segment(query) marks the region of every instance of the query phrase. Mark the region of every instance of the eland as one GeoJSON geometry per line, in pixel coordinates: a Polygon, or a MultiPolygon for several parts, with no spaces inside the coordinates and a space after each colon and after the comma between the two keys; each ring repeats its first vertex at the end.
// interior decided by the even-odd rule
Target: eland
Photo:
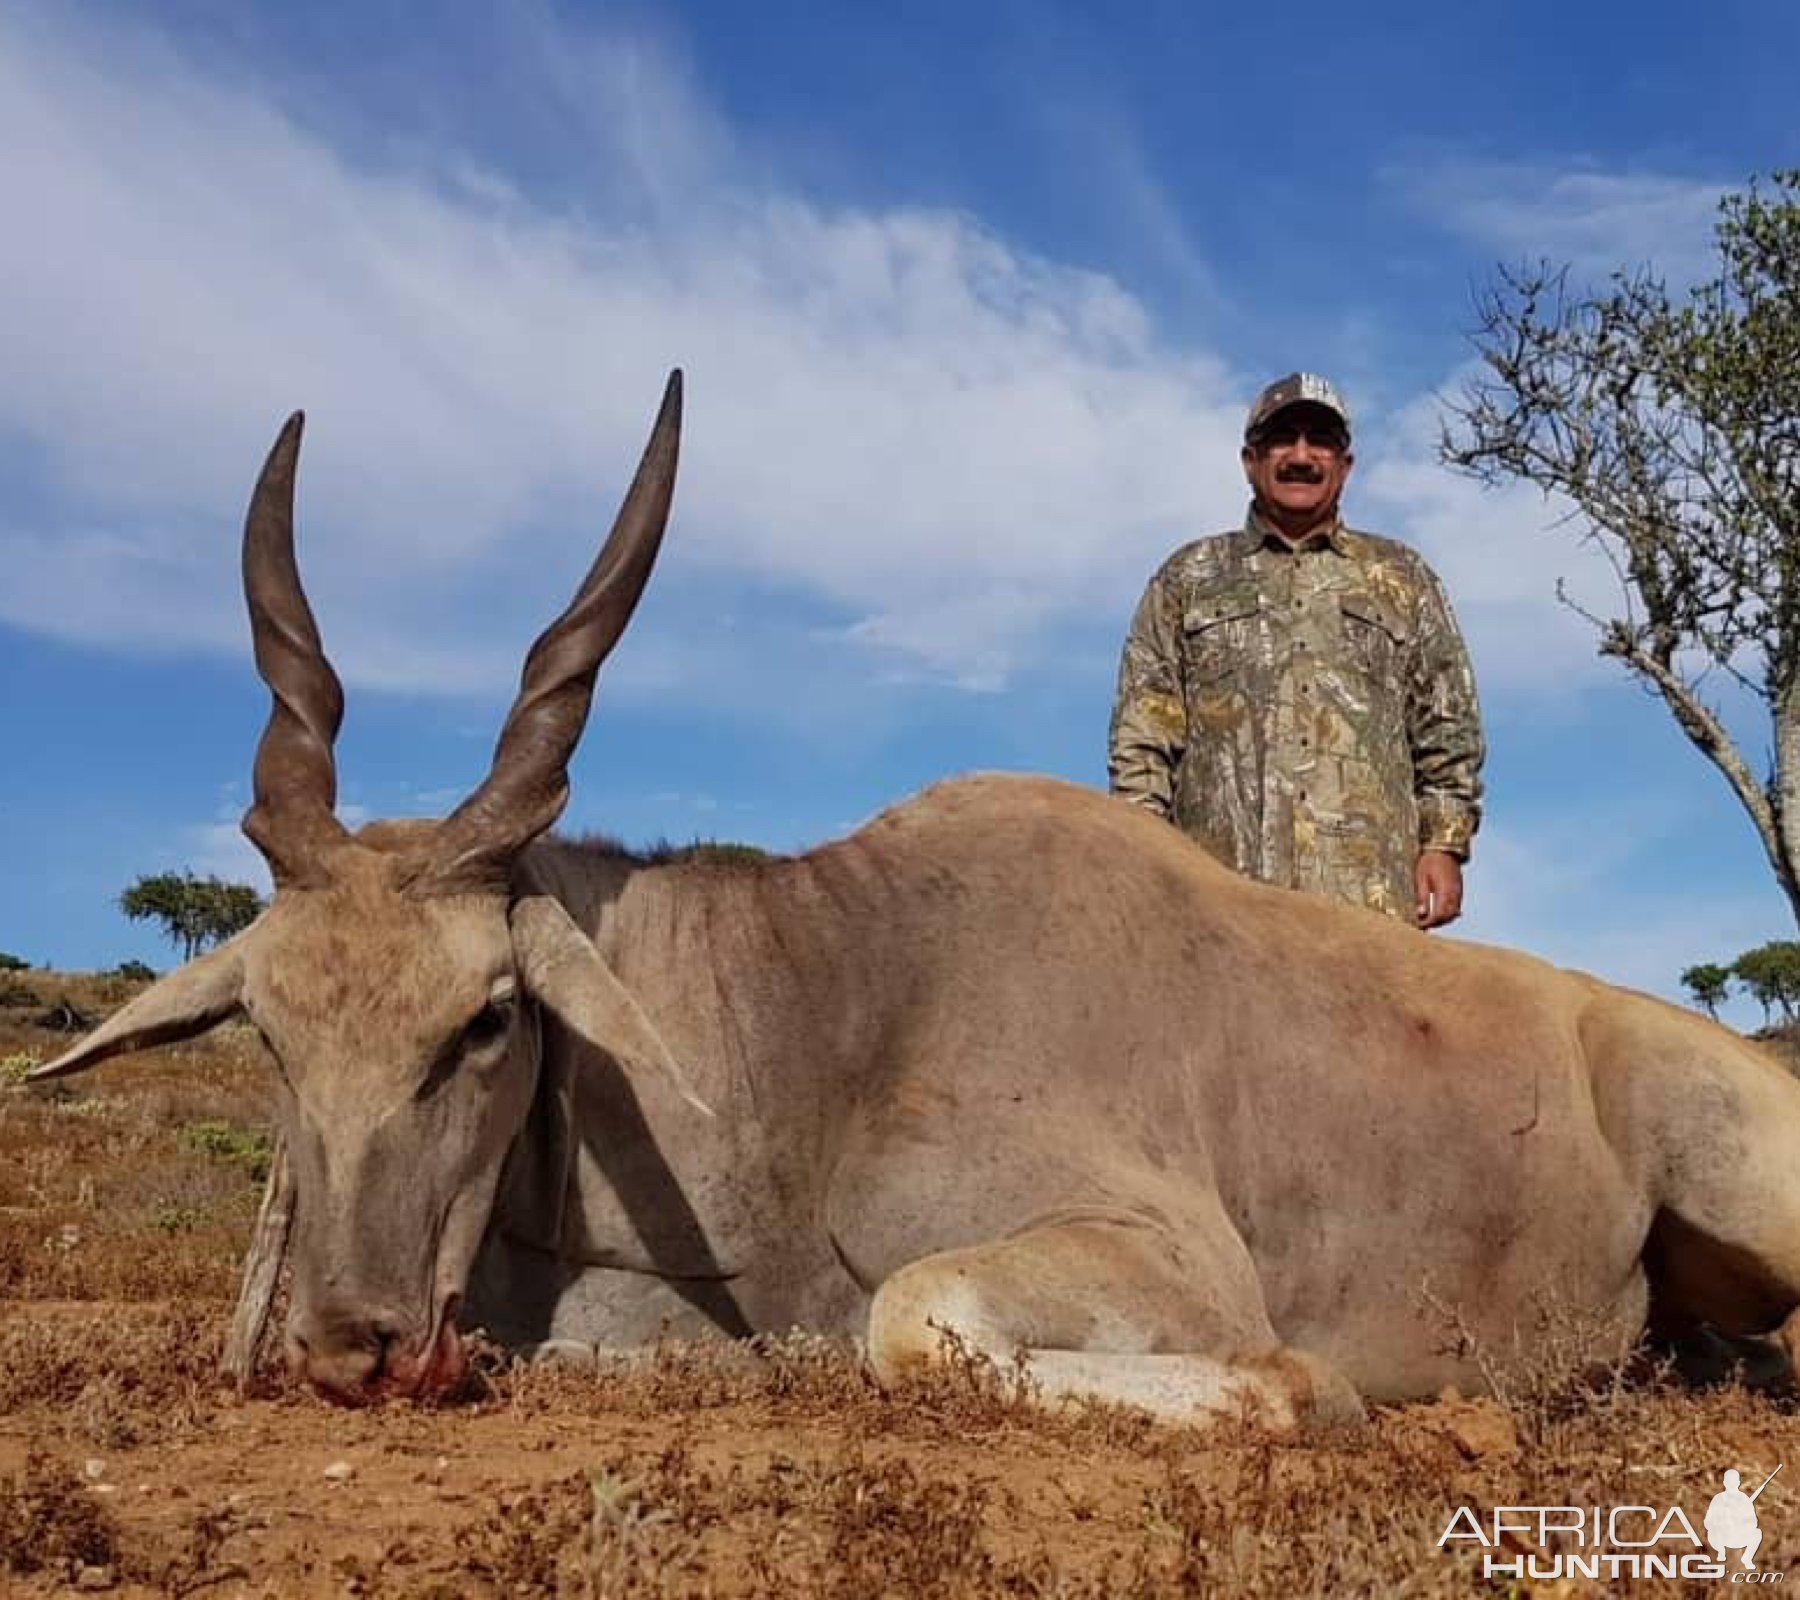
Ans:
{"type": "Polygon", "coordinates": [[[512,1342],[631,1346],[669,1334],[805,1329],[860,1339],[884,1381],[941,1356],[944,1332],[999,1360],[1021,1354],[1044,1394],[1097,1396],[1188,1419],[1254,1406],[1278,1426],[1480,1381],[1480,1355],[1527,1340],[1546,1295],[1617,1337],[1782,1334],[1800,1299],[1800,1086],[1757,1049],[1696,1015],[1516,953],[1425,936],[1383,917],[1239,878],[1170,826],[1103,794],[1051,780],[982,775],[938,784],[835,843],[770,860],[655,859],[553,836],[598,669],[626,626],[658,552],[675,482],[681,386],[676,373],[613,531],[571,604],[532,647],[487,777],[442,821],[338,822],[333,748],[343,698],[297,574],[292,535],[299,416],[280,433],[252,496],[243,549],[256,664],[273,697],[244,826],[274,875],[273,903],[250,929],[152,986],[36,1077],[56,1077],[241,1016],[259,1031],[274,1065],[294,1203],[286,1353],[299,1377],[345,1401],[427,1393],[455,1382],[471,1324],[512,1342]],[[1465,1337],[1452,1341],[1428,1307],[1450,1308],[1465,1337]]]}

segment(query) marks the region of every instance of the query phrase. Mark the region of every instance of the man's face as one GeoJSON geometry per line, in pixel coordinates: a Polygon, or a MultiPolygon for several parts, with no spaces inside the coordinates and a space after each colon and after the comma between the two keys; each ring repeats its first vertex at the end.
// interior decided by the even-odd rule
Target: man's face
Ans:
{"type": "Polygon", "coordinates": [[[1339,498],[1354,461],[1341,420],[1324,407],[1300,404],[1279,411],[1263,425],[1254,444],[1246,444],[1241,455],[1246,475],[1259,504],[1287,527],[1309,527],[1328,517],[1339,498]]]}

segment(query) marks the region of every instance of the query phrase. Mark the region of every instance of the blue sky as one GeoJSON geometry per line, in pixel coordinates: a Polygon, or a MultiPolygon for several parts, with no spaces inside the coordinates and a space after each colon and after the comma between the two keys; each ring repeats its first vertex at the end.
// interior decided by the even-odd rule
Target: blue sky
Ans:
{"type": "Polygon", "coordinates": [[[1560,576],[1596,610],[1610,605],[1609,574],[1528,491],[1485,493],[1434,465],[1437,414],[1468,368],[1471,291],[1497,261],[1549,255],[1590,274],[1649,261],[1678,281],[1704,270],[1720,191],[1800,159],[1791,95],[1800,8],[1774,4],[1590,6],[1064,4],[442,5],[425,28],[416,5],[26,4],[0,13],[0,693],[14,765],[0,788],[0,949],[67,967],[170,955],[113,902],[139,872],[185,867],[263,881],[235,829],[264,712],[236,586],[236,542],[253,473],[287,410],[309,410],[300,492],[301,564],[351,704],[339,760],[346,817],[440,813],[482,775],[526,644],[571,592],[613,512],[670,365],[690,379],[683,475],[665,562],[602,682],[564,825],[643,840],[722,836],[790,849],[834,835],[932,779],[972,768],[1035,769],[1098,785],[1118,642],[1144,580],[1174,545],[1241,517],[1240,419],[1261,382],[1300,365],[1331,373],[1359,414],[1349,519],[1417,543],[1445,578],[1472,645],[1491,732],[1490,804],[1461,931],[1673,995],[1682,966],[1793,932],[1753,837],[1721,782],[1553,597],[1560,576]]]}

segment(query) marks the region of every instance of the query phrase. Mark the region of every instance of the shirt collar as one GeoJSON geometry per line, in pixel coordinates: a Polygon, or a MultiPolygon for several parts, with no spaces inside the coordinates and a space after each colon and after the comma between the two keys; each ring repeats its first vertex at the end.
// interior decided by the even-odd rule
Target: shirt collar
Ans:
{"type": "Polygon", "coordinates": [[[1246,554],[1266,548],[1285,554],[1329,548],[1339,554],[1347,554],[1346,529],[1340,517],[1334,518],[1331,524],[1313,534],[1305,544],[1295,547],[1284,538],[1259,514],[1253,503],[1247,514],[1241,535],[1242,547],[1246,554]]]}

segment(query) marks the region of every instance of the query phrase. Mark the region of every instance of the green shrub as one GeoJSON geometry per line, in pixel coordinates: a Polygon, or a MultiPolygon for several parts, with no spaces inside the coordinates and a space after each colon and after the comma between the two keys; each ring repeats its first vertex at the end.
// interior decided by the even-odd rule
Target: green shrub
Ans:
{"type": "Polygon", "coordinates": [[[163,1233],[173,1235],[193,1232],[207,1221],[204,1211],[190,1205],[165,1204],[156,1208],[151,1219],[153,1226],[163,1233]]]}
{"type": "Polygon", "coordinates": [[[256,1183],[267,1179],[273,1152],[273,1140],[267,1132],[242,1128],[225,1120],[208,1120],[184,1126],[180,1131],[179,1140],[184,1149],[210,1158],[223,1164],[241,1167],[256,1183]]]}

